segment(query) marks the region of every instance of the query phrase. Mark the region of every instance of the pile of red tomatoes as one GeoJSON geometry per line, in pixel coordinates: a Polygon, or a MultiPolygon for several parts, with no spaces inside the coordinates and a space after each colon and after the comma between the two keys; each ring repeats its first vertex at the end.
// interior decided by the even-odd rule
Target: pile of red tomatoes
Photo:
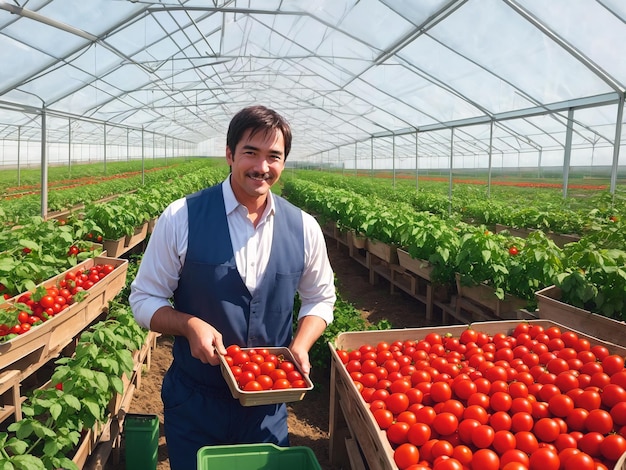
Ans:
{"type": "Polygon", "coordinates": [[[11,335],[21,335],[28,332],[31,328],[40,324],[59,314],[81,299],[81,293],[88,290],[105,277],[114,271],[115,267],[110,264],[99,264],[88,268],[79,268],[70,270],[54,285],[46,287],[41,285],[33,292],[26,292],[18,297],[14,306],[8,309],[0,309],[0,338],[11,339],[11,335]]]}
{"type": "Polygon", "coordinates": [[[242,348],[237,345],[230,345],[224,358],[241,390],[253,392],[257,391],[280,390],[295,388],[306,388],[307,384],[302,375],[297,369],[295,363],[281,354],[277,355],[267,348],[242,348]]]}
{"type": "Polygon", "coordinates": [[[611,469],[626,450],[626,373],[623,356],[612,352],[605,346],[554,325],[522,322],[516,325],[512,332],[489,335],[471,327],[456,336],[428,332],[422,340],[387,342],[363,346],[354,350],[336,350],[339,356],[381,430],[385,432],[394,452],[393,459],[401,470],[422,470],[428,468],[439,470],[596,470],[611,469]]]}

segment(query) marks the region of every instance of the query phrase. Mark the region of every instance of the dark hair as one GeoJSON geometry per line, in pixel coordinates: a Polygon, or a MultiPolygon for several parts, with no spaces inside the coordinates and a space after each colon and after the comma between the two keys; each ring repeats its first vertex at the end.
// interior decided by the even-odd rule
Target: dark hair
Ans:
{"type": "Polygon", "coordinates": [[[247,107],[239,111],[232,119],[229,125],[226,142],[233,156],[236,148],[243,135],[247,130],[251,130],[252,136],[258,132],[267,132],[273,130],[281,131],[283,136],[285,146],[284,153],[285,160],[287,157],[291,148],[292,135],[289,123],[279,114],[275,111],[260,105],[256,105],[247,107]]]}

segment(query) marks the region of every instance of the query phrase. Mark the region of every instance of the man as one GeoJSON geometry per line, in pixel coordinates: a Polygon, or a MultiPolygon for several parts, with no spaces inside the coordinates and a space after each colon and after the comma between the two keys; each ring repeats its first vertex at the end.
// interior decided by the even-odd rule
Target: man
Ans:
{"type": "Polygon", "coordinates": [[[251,106],[242,110],[233,117],[227,133],[226,159],[232,171],[223,183],[173,202],[161,216],[147,246],[138,274],[131,287],[130,303],[139,324],[154,331],[174,335],[173,362],[163,381],[162,394],[166,438],[171,468],[175,470],[195,469],[198,448],[207,445],[271,442],[283,446],[288,446],[287,413],[285,404],[243,407],[231,395],[220,371],[218,354],[225,354],[229,344],[250,347],[289,347],[303,372],[307,375],[311,369],[308,352],[332,319],[335,296],[334,279],[321,230],[315,219],[271,192],[270,188],[279,180],[291,147],[291,127],[278,113],[262,106],[251,106]],[[302,300],[295,336],[292,330],[292,311],[296,291],[302,300]]]}

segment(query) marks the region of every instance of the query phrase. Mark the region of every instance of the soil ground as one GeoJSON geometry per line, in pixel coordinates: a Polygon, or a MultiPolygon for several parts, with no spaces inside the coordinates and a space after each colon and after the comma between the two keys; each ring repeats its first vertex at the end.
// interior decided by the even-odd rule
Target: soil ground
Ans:
{"type": "MultiPolygon", "coordinates": [[[[423,304],[402,292],[390,295],[389,284],[383,278],[375,286],[369,283],[368,270],[349,256],[346,248],[342,246],[338,248],[334,239],[327,242],[330,261],[337,276],[337,286],[342,298],[354,305],[369,322],[373,323],[386,318],[394,328],[416,327],[427,326],[423,304]]],[[[304,400],[290,404],[288,422],[290,433],[291,446],[306,446],[312,449],[323,470],[340,470],[330,464],[328,452],[329,442],[329,403],[330,391],[329,370],[315,370],[311,377],[316,387],[305,396],[304,400]]],[[[160,421],[160,432],[157,470],[170,470],[166,444],[163,432],[163,418],[160,394],[162,378],[171,363],[171,338],[162,336],[158,339],[156,348],[152,353],[150,370],[142,376],[140,388],[135,391],[129,413],[158,414],[160,421]]],[[[112,454],[107,463],[106,470],[122,470],[126,468],[124,460],[124,439],[122,439],[122,446],[117,453],[112,454]]]]}

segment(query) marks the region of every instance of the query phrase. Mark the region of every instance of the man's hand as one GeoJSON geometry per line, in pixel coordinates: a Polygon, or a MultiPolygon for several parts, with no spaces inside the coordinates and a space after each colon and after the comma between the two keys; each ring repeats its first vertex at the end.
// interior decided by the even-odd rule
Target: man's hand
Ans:
{"type": "Polygon", "coordinates": [[[162,307],[156,311],[152,318],[150,326],[152,330],[160,333],[186,337],[190,345],[190,351],[193,357],[198,359],[202,362],[217,366],[219,363],[219,358],[218,354],[226,355],[226,350],[223,342],[221,333],[215,329],[212,325],[197,317],[176,310],[171,307],[162,307]]]}
{"type": "Polygon", "coordinates": [[[223,355],[227,353],[222,340],[222,335],[210,324],[199,318],[192,316],[187,322],[186,334],[185,335],[189,342],[190,346],[190,351],[193,357],[198,359],[204,363],[208,363],[212,365],[219,365],[219,360],[218,353],[223,355]]]}

